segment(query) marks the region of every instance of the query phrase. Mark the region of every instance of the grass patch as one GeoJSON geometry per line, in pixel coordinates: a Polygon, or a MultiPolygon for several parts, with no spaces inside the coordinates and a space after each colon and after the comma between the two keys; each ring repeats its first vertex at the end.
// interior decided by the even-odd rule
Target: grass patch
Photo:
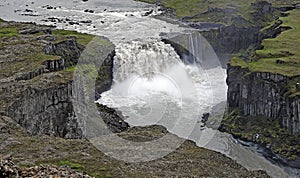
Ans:
{"type": "Polygon", "coordinates": [[[290,15],[286,17],[280,17],[283,22],[282,26],[291,27],[291,29],[283,32],[275,38],[265,39],[262,44],[264,48],[260,50],[256,50],[254,55],[249,63],[243,62],[236,58],[231,59],[230,63],[234,66],[239,66],[246,67],[250,69],[250,71],[257,72],[267,72],[280,74],[291,77],[300,75],[300,52],[299,48],[300,44],[300,18],[299,20],[300,13],[300,9],[296,9],[291,11],[290,15]]]}
{"type": "Polygon", "coordinates": [[[52,30],[52,34],[58,37],[58,40],[65,37],[68,36],[73,36],[77,38],[77,42],[84,45],[88,44],[95,36],[93,35],[81,33],[79,33],[75,31],[58,30],[54,30],[53,32],[52,30]]]}
{"type": "Polygon", "coordinates": [[[299,48],[300,44],[300,9],[296,9],[290,12],[290,16],[282,17],[279,19],[283,22],[281,26],[286,27],[290,27],[291,29],[284,31],[275,38],[271,38],[263,40],[262,45],[263,49],[255,51],[252,57],[250,57],[251,62],[246,62],[242,59],[238,57],[235,57],[230,60],[229,64],[233,66],[240,66],[243,68],[248,68],[250,72],[267,72],[275,74],[280,74],[291,78],[287,86],[286,87],[290,90],[289,96],[295,96],[300,95],[300,91],[296,91],[295,83],[300,82],[300,52],[299,48]]]}
{"type": "Polygon", "coordinates": [[[179,18],[190,16],[194,16],[203,13],[207,12],[209,8],[218,8],[223,9],[227,8],[230,9],[235,8],[238,12],[243,10],[244,9],[249,9],[251,3],[255,2],[255,0],[226,0],[215,0],[211,1],[203,0],[188,0],[190,1],[182,0],[140,0],[148,3],[152,3],[159,2],[168,8],[174,9],[175,11],[176,16],[179,18]]]}
{"type": "Polygon", "coordinates": [[[66,161],[61,161],[56,164],[56,165],[61,166],[69,166],[70,168],[75,170],[81,172],[84,170],[84,165],[79,163],[76,163],[65,160],[66,161]]]}
{"type": "Polygon", "coordinates": [[[6,27],[4,28],[0,28],[0,37],[9,37],[18,36],[19,34],[16,27],[6,27]]]}
{"type": "MultiPolygon", "coordinates": [[[[174,10],[174,13],[177,18],[184,18],[188,21],[199,22],[212,22],[230,25],[230,24],[234,24],[241,27],[248,27],[253,25],[257,25],[266,26],[275,19],[274,18],[273,15],[279,15],[279,12],[275,11],[268,13],[260,14],[262,7],[263,1],[259,0],[209,0],[211,1],[203,0],[142,0],[138,0],[140,1],[150,3],[159,3],[166,7],[174,10]],[[256,6],[252,5],[256,3],[256,6]],[[231,18],[235,16],[237,18],[231,18]]],[[[272,3],[277,6],[280,5],[280,2],[284,2],[284,0],[278,0],[272,3]]],[[[296,2],[296,0],[291,0],[292,1],[289,3],[296,2]]]]}
{"type": "Polygon", "coordinates": [[[233,57],[229,62],[230,65],[233,66],[239,66],[243,68],[247,68],[249,66],[248,63],[247,63],[242,59],[238,57],[233,57]]]}
{"type": "Polygon", "coordinates": [[[39,61],[43,62],[47,60],[58,60],[62,57],[54,55],[48,55],[43,52],[39,52],[37,53],[29,54],[24,57],[25,60],[30,60],[39,61]]]}

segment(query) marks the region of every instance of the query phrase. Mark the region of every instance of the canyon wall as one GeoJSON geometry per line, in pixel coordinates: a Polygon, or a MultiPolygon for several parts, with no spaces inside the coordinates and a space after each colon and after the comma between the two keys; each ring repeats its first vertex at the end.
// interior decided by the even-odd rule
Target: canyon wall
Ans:
{"type": "MultiPolygon", "coordinates": [[[[72,101],[74,96],[73,85],[74,66],[78,61],[85,46],[78,44],[76,38],[72,37],[71,39],[67,39],[57,42],[49,41],[45,44],[38,41],[36,42],[40,47],[32,46],[33,50],[39,51],[42,45],[43,52],[47,55],[58,56],[53,59],[46,59],[39,65],[30,69],[20,72],[23,68],[20,70],[16,69],[17,74],[1,78],[0,115],[11,117],[31,135],[39,135],[43,134],[65,138],[81,138],[85,137],[82,128],[75,113],[72,101]]],[[[104,38],[102,39],[108,42],[100,48],[101,52],[99,58],[104,61],[98,72],[97,80],[95,82],[95,98],[99,98],[101,93],[110,89],[112,82],[113,59],[115,51],[114,45],[104,38]]],[[[100,115],[113,132],[119,132],[124,130],[129,127],[118,114],[112,109],[102,106],[98,106],[100,115]]],[[[4,65],[9,65],[10,58],[18,58],[18,56],[13,56],[8,58],[2,57],[4,65]]],[[[28,34],[22,38],[32,38],[28,34]]],[[[30,25],[30,28],[37,28],[37,26],[30,25]]],[[[21,65],[17,62],[17,66],[26,67],[21,65]]],[[[12,46],[8,46],[11,48],[16,49],[12,46]]]]}
{"type": "Polygon", "coordinates": [[[263,116],[273,120],[279,119],[281,123],[282,127],[286,128],[289,132],[295,134],[300,132],[300,97],[296,96],[292,97],[288,96],[287,86],[290,78],[286,76],[264,72],[250,72],[246,69],[239,67],[235,67],[228,65],[227,73],[228,77],[227,79],[228,89],[227,99],[228,107],[229,112],[234,109],[239,108],[243,116],[263,116]]]}

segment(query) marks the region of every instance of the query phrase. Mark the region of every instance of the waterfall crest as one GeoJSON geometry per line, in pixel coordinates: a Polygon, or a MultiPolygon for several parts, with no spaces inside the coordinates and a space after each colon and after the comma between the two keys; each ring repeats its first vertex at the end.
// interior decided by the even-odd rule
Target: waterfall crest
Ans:
{"type": "Polygon", "coordinates": [[[153,78],[155,74],[162,73],[171,66],[178,65],[182,62],[177,54],[171,46],[162,42],[158,40],[152,41],[135,41],[122,44],[118,44],[116,47],[116,55],[114,59],[114,78],[117,82],[121,82],[126,79],[131,75],[136,74],[137,76],[149,79],[153,78]]]}

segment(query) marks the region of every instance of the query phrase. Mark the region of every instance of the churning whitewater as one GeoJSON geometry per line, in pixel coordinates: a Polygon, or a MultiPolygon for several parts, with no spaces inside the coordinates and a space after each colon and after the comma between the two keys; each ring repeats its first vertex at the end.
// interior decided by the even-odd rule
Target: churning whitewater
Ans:
{"type": "Polygon", "coordinates": [[[98,102],[120,109],[124,115],[129,117],[126,121],[133,125],[143,125],[161,124],[167,127],[170,131],[180,135],[182,137],[188,138],[188,137],[202,114],[204,110],[208,111],[212,103],[212,95],[210,83],[207,80],[203,70],[197,66],[192,65],[188,66],[183,63],[173,48],[168,44],[163,43],[158,39],[150,41],[136,41],[116,46],[116,55],[114,61],[114,84],[111,90],[102,94],[101,98],[98,102]]]}
{"type": "MultiPolygon", "coordinates": [[[[114,62],[114,82],[112,89],[102,94],[99,102],[118,109],[127,117],[126,121],[131,125],[146,125],[159,124],[164,126],[171,132],[181,137],[193,140],[199,145],[223,153],[232,158],[245,167],[252,170],[263,169],[275,177],[288,177],[282,168],[271,163],[262,156],[240,146],[227,134],[221,133],[216,130],[204,127],[200,121],[203,113],[216,111],[222,113],[225,108],[226,95],[225,70],[220,66],[218,58],[208,43],[198,32],[156,19],[151,16],[161,13],[158,7],[151,5],[130,0],[97,0],[85,2],[69,0],[64,1],[52,0],[54,1],[44,0],[37,1],[33,4],[28,0],[21,1],[17,0],[2,0],[0,4],[0,17],[5,20],[26,21],[35,22],[39,24],[55,25],[59,28],[104,36],[110,39],[116,45],[116,54],[114,62]],[[188,39],[185,45],[178,41],[173,41],[181,45],[191,53],[181,60],[172,46],[161,41],[161,33],[168,34],[187,35],[188,39]],[[45,4],[58,7],[54,9],[44,8],[45,4]],[[26,12],[28,3],[32,12],[26,12]],[[86,9],[92,9],[93,13],[86,12],[86,9]],[[70,20],[74,25],[69,25],[70,20]]],[[[215,114],[217,118],[223,114],[215,114]]]]}

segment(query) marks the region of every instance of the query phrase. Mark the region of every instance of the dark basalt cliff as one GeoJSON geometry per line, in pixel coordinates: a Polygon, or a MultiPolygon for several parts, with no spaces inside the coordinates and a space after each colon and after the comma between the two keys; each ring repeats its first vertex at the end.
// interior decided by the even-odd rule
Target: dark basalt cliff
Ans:
{"type": "Polygon", "coordinates": [[[274,74],[266,72],[255,72],[249,73],[249,70],[238,67],[233,67],[228,64],[227,74],[228,94],[227,98],[228,106],[228,112],[232,112],[232,109],[239,108],[243,116],[262,116],[275,120],[280,119],[281,126],[287,129],[290,133],[295,134],[300,133],[300,96],[290,97],[286,95],[288,95],[288,91],[286,87],[291,79],[289,77],[278,74],[274,74]]]}

